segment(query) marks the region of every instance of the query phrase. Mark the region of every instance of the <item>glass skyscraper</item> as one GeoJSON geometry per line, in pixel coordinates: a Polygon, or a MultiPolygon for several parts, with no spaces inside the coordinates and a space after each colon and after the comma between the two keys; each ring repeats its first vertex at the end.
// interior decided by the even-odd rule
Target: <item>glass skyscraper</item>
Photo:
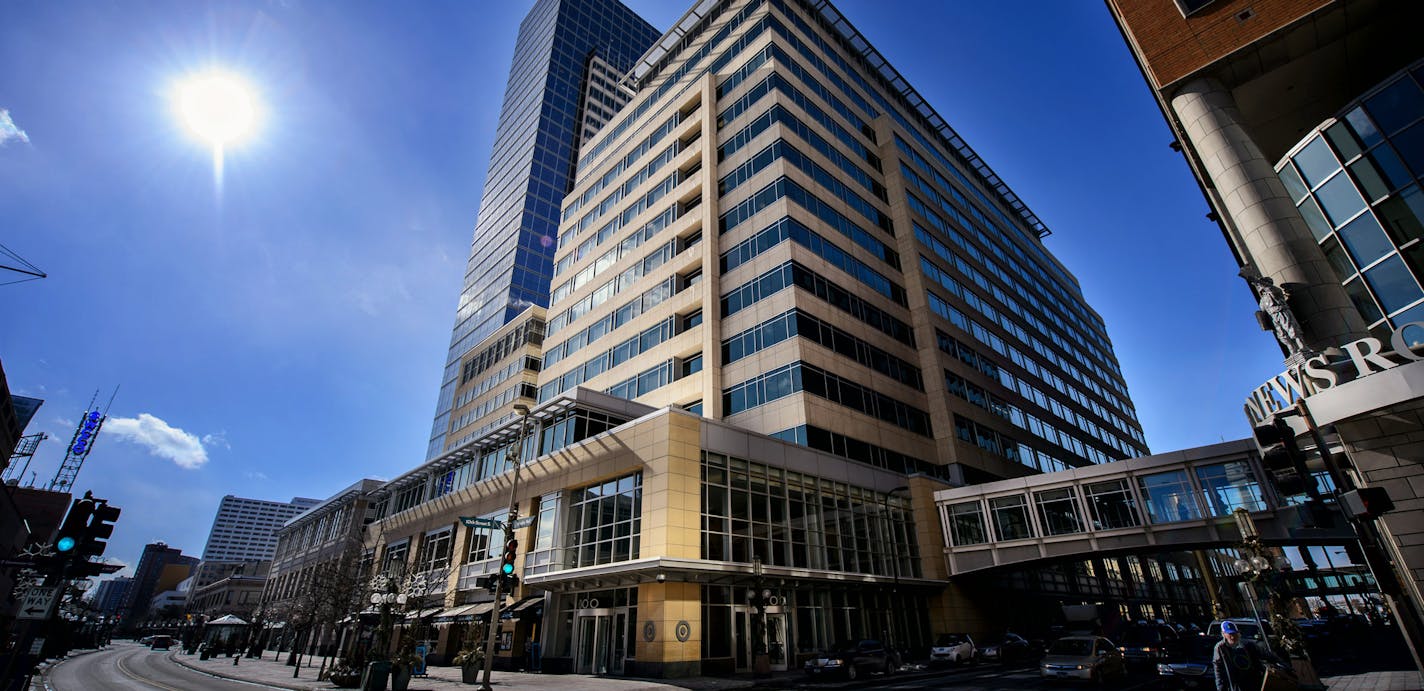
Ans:
{"type": "Polygon", "coordinates": [[[614,84],[615,74],[628,70],[661,33],[617,0],[539,0],[521,23],[474,234],[437,407],[428,456],[443,452],[463,357],[531,305],[547,306],[560,206],[569,189],[580,142],[616,112],[626,98],[614,84]]]}

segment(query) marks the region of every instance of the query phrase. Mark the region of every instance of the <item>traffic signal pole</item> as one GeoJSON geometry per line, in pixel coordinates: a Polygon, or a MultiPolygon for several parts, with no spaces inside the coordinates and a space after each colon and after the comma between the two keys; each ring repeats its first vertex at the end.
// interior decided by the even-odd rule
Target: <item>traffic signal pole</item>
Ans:
{"type": "MultiPolygon", "coordinates": [[[[520,431],[508,455],[514,467],[508,514],[503,527],[504,544],[509,545],[513,539],[513,524],[517,517],[518,508],[518,488],[522,463],[522,451],[530,408],[522,404],[515,404],[514,409],[521,414],[520,431]]],[[[483,679],[480,691],[492,691],[490,680],[492,669],[496,626],[498,626],[504,598],[506,597],[505,584],[507,580],[513,582],[501,572],[497,577],[494,595],[494,605],[487,628],[483,666],[483,679]]]]}

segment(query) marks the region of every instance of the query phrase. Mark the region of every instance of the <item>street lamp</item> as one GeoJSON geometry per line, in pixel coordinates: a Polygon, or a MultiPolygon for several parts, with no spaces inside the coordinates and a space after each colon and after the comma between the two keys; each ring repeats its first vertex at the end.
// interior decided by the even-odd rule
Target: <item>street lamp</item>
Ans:
{"type": "MultiPolygon", "coordinates": [[[[1242,557],[1235,560],[1234,566],[1247,580],[1240,585],[1250,604],[1253,616],[1260,630],[1265,631],[1260,618],[1254,586],[1259,582],[1269,600],[1272,596],[1269,579],[1263,581],[1260,577],[1271,572],[1275,566],[1261,543],[1259,531],[1248,511],[1244,508],[1239,507],[1233,511],[1233,517],[1242,536],[1243,542],[1240,549],[1242,557]]],[[[1269,637],[1262,636],[1268,650],[1271,646],[1269,637]]]]}
{"type": "MultiPolygon", "coordinates": [[[[512,407],[521,416],[518,436],[510,448],[507,457],[513,466],[514,472],[512,481],[507,519],[504,525],[504,544],[508,545],[513,537],[513,524],[516,519],[518,495],[518,487],[522,465],[522,452],[530,410],[527,405],[518,402],[512,407]]],[[[483,679],[480,691],[492,691],[490,680],[494,650],[495,630],[498,625],[503,600],[506,595],[504,591],[505,578],[496,578],[496,587],[494,595],[494,608],[490,614],[484,658],[483,679]]]]}
{"type": "Polygon", "coordinates": [[[889,637],[889,643],[892,650],[896,649],[897,640],[893,616],[894,604],[893,600],[898,598],[898,594],[900,575],[900,561],[899,544],[894,526],[895,522],[889,504],[891,497],[901,492],[907,492],[911,488],[901,485],[890,490],[885,494],[884,505],[884,513],[886,521],[888,536],[892,552],[892,576],[893,580],[892,593],[892,601],[886,610],[887,630],[889,637]]]}

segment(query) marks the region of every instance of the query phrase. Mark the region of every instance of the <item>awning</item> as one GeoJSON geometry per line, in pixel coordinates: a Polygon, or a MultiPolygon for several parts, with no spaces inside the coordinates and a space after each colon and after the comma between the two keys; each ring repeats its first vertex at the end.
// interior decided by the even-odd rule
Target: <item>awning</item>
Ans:
{"type": "Polygon", "coordinates": [[[537,597],[526,598],[512,607],[507,610],[514,613],[520,613],[526,610],[542,605],[545,599],[541,596],[537,597]]]}
{"type": "Polygon", "coordinates": [[[207,623],[208,626],[247,626],[249,623],[233,615],[229,614],[214,620],[207,623]]]}
{"type": "Polygon", "coordinates": [[[410,612],[405,617],[405,619],[418,619],[428,617],[440,612],[444,608],[438,607],[428,608],[410,612]]]}
{"type": "Polygon", "coordinates": [[[462,616],[479,606],[478,604],[467,604],[446,609],[434,617],[435,623],[446,623],[455,621],[462,616]]]}

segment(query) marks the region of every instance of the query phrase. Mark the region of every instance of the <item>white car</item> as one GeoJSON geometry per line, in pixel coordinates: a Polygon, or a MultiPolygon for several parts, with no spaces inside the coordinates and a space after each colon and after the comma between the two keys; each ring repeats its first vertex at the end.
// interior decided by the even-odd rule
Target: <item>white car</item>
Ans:
{"type": "Polygon", "coordinates": [[[960,664],[974,661],[976,656],[976,649],[973,641],[967,634],[940,634],[931,648],[930,659],[930,664],[960,664]]]}

